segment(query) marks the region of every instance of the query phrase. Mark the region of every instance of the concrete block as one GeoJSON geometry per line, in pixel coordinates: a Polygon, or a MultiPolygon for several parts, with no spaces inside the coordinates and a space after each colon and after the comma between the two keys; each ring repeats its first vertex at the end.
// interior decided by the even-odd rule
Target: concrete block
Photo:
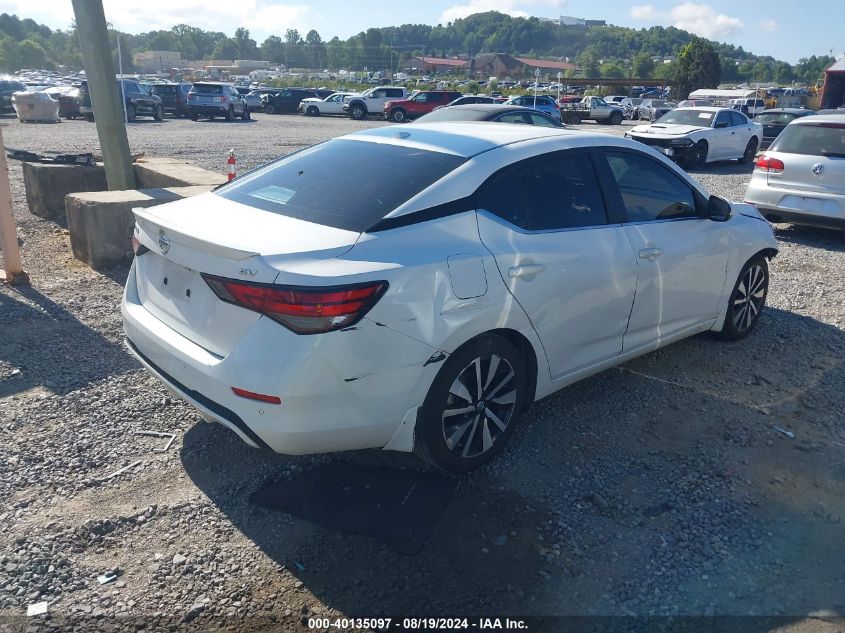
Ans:
{"type": "Polygon", "coordinates": [[[129,264],[132,259],[131,240],[134,224],[133,208],[154,206],[210,191],[212,186],[190,186],[122,191],[81,192],[67,195],[65,208],[73,253],[76,258],[96,269],[129,264]]]}
{"type": "MultiPolygon", "coordinates": [[[[108,190],[104,167],[100,164],[94,167],[43,163],[30,163],[24,162],[23,170],[27,201],[30,211],[40,217],[63,223],[66,219],[65,212],[65,196],[72,193],[104,191],[108,190]]],[[[145,158],[135,164],[136,185],[141,189],[199,186],[213,187],[228,181],[225,172],[213,172],[178,160],[165,158],[145,158]]]]}
{"type": "Polygon", "coordinates": [[[65,221],[65,196],[70,193],[77,192],[102,191],[107,189],[105,171],[102,165],[91,167],[71,165],[32,163],[23,162],[23,172],[27,202],[30,212],[42,218],[61,222],[65,221]]]}
{"type": "Polygon", "coordinates": [[[221,157],[221,170],[217,172],[207,170],[180,160],[168,158],[141,158],[135,164],[135,171],[138,188],[179,187],[199,185],[208,186],[216,186],[227,182],[227,176],[225,170],[225,156],[221,157]]]}

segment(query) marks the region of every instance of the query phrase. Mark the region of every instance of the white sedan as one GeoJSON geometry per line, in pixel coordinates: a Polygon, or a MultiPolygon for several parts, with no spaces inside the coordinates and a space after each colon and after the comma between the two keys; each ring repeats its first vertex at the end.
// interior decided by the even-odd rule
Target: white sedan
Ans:
{"type": "Polygon", "coordinates": [[[354,93],[344,92],[335,92],[324,99],[314,98],[307,98],[302,100],[299,105],[299,111],[309,116],[330,115],[345,115],[343,108],[344,97],[349,96],[354,93]]]}
{"type": "Polygon", "coordinates": [[[701,169],[709,162],[734,159],[744,162],[753,160],[764,136],[761,124],[752,121],[740,112],[729,108],[711,107],[675,108],[652,124],[635,126],[625,136],[650,146],[674,160],[692,169],[701,169]]]}
{"type": "Polygon", "coordinates": [[[753,207],[712,196],[668,159],[641,144],[607,135],[536,126],[477,123],[420,123],[369,129],[313,146],[240,177],[213,192],[148,209],[135,209],[134,257],[122,304],[125,334],[136,357],[175,394],[191,403],[205,419],[225,425],[249,444],[291,455],[368,448],[413,451],[445,472],[461,473],[485,463],[502,450],[525,406],[580,379],[689,336],[711,329],[727,340],[739,340],[753,331],[765,304],[769,280],[767,262],[778,251],[771,226],[753,207]]]}

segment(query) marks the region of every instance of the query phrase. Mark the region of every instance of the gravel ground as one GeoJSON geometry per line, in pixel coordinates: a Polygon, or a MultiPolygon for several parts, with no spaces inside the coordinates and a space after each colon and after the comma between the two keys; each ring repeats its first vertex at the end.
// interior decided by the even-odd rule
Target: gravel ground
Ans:
{"type": "MultiPolygon", "coordinates": [[[[784,631],[839,631],[824,615],[845,613],[843,540],[845,509],[845,234],[779,225],[780,255],[772,262],[769,306],[751,337],[730,345],[698,336],[578,383],[532,406],[507,450],[492,464],[458,481],[452,502],[419,556],[401,556],[365,537],[341,534],[250,504],[247,497],[265,482],[329,460],[421,468],[412,456],[373,451],[307,458],[268,455],[248,448],[223,427],[203,423],[191,408],[174,399],[122,349],[119,304],[126,268],[97,273],[73,259],[66,229],[28,214],[19,163],[9,165],[23,261],[33,283],[27,287],[0,287],[0,509],[0,622],[24,631],[26,605],[50,602],[46,626],[162,630],[170,629],[294,630],[305,615],[436,615],[778,615],[784,631]],[[153,452],[167,441],[134,433],[150,429],[179,435],[169,451],[153,452]],[[118,580],[100,586],[96,577],[114,569],[118,580]],[[774,430],[775,425],[796,433],[793,440],[774,430]]],[[[355,129],[384,123],[257,114],[253,122],[139,122],[129,126],[131,148],[151,155],[181,157],[222,173],[227,151],[234,146],[242,169],[355,129]]],[[[27,126],[8,118],[2,132],[8,147],[82,152],[97,146],[95,126],[79,121],[27,126]]],[[[751,169],[720,163],[696,175],[714,193],[741,200],[751,169]]]]}

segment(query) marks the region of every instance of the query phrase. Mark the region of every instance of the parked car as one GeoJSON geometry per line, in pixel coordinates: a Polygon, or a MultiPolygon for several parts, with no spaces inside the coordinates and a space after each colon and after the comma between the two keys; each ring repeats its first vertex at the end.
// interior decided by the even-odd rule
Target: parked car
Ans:
{"type": "Polygon", "coordinates": [[[460,105],[488,104],[490,105],[503,104],[507,99],[502,98],[500,97],[480,95],[466,95],[459,97],[444,105],[435,107],[434,109],[438,109],[444,107],[448,107],[460,105]]]}
{"type": "Polygon", "coordinates": [[[795,119],[816,114],[815,111],[801,108],[781,108],[777,109],[769,109],[755,117],[755,121],[762,125],[763,129],[763,137],[761,145],[762,149],[768,148],[771,144],[789,123],[795,119]]]}
{"type": "Polygon", "coordinates": [[[733,99],[727,105],[732,108],[740,111],[751,118],[764,111],[766,108],[765,102],[761,99],[749,98],[747,99],[733,99]]]}
{"type": "Polygon", "coordinates": [[[310,97],[303,100],[299,105],[298,110],[303,113],[310,116],[329,115],[345,115],[343,108],[344,98],[355,93],[343,92],[336,92],[323,99],[315,97],[310,97]]]}
{"type": "Polygon", "coordinates": [[[460,92],[445,90],[431,90],[419,92],[405,99],[391,100],[385,102],[383,106],[383,115],[385,119],[400,123],[408,119],[414,119],[429,113],[439,106],[443,106],[462,96],[460,92]]]}
{"type": "Polygon", "coordinates": [[[191,120],[196,121],[203,117],[213,120],[217,116],[221,116],[230,122],[239,116],[243,121],[251,118],[249,109],[244,99],[232,85],[218,82],[195,82],[188,94],[188,103],[191,120]]]}
{"type": "Polygon", "coordinates": [[[474,104],[470,105],[460,105],[447,108],[440,108],[418,119],[415,124],[453,121],[479,121],[534,125],[546,127],[564,127],[559,117],[554,117],[533,108],[495,104],[474,104]]]}
{"type": "Polygon", "coordinates": [[[638,119],[642,120],[655,121],[676,107],[677,105],[662,99],[644,99],[638,107],[638,119]]]}
{"type": "Polygon", "coordinates": [[[568,124],[578,124],[585,120],[593,120],[602,123],[614,125],[619,125],[625,117],[624,109],[620,106],[606,102],[603,98],[594,96],[586,96],[576,103],[564,104],[561,108],[561,119],[568,124]]]}
{"type": "Polygon", "coordinates": [[[308,98],[318,98],[323,99],[333,94],[333,91],[301,88],[285,88],[275,93],[265,94],[261,96],[262,109],[266,113],[272,114],[287,113],[296,113],[302,100],[308,98]]]}
{"type": "Polygon", "coordinates": [[[383,86],[378,86],[370,89],[359,95],[351,95],[344,98],[343,111],[356,120],[362,120],[371,115],[378,114],[382,114],[384,105],[387,101],[407,98],[408,93],[407,89],[403,87],[383,86]]]}
{"type": "Polygon", "coordinates": [[[0,80],[0,112],[13,112],[12,95],[16,92],[22,92],[27,90],[27,86],[22,83],[23,82],[12,80],[0,80]]]}
{"type": "Polygon", "coordinates": [[[744,199],[758,208],[763,215],[773,222],[784,222],[830,228],[845,229],[845,114],[818,115],[799,117],[790,122],[777,137],[769,149],[757,159],[744,199]]]}
{"type": "Polygon", "coordinates": [[[630,97],[619,95],[613,95],[615,96],[606,97],[605,99],[608,105],[614,105],[623,108],[624,118],[631,119],[633,115],[634,106],[633,102],[634,100],[630,97]]]}
{"type": "Polygon", "coordinates": [[[179,117],[186,117],[190,115],[188,104],[188,95],[191,89],[191,84],[186,82],[179,82],[177,83],[168,83],[156,84],[151,87],[151,92],[161,98],[162,103],[165,113],[170,113],[179,117]]]}
{"type": "Polygon", "coordinates": [[[64,85],[43,90],[59,102],[59,117],[69,120],[83,117],[82,116],[79,109],[81,104],[79,86],[64,85]]]}
{"type": "Polygon", "coordinates": [[[630,100],[632,105],[632,109],[629,118],[631,120],[639,120],[639,107],[644,100],[638,97],[631,97],[630,100]]]}
{"type": "Polygon", "coordinates": [[[253,90],[246,86],[236,86],[235,88],[244,100],[249,108],[250,112],[256,111],[260,111],[263,109],[263,105],[261,101],[261,93],[253,90]]]}
{"type": "Polygon", "coordinates": [[[512,96],[501,105],[510,106],[518,106],[525,107],[537,110],[555,118],[560,119],[561,109],[554,97],[547,95],[531,95],[525,95],[521,96],[512,96]]]}
{"type": "Polygon", "coordinates": [[[748,119],[744,114],[729,108],[706,107],[702,108],[677,108],[664,115],[657,122],[632,128],[625,136],[650,146],[673,160],[680,162],[692,169],[702,169],[706,163],[719,160],[737,159],[741,162],[748,162],[753,160],[762,141],[762,125],[748,119]]]}
{"type": "MultiPolygon", "coordinates": [[[[444,472],[462,473],[488,462],[504,448],[526,406],[582,378],[703,331],[713,330],[732,342],[752,333],[764,307],[769,282],[767,260],[778,252],[772,229],[754,207],[712,196],[682,170],[649,148],[618,137],[537,126],[452,123],[366,129],[285,157],[210,192],[135,211],[134,258],[125,287],[121,310],[128,347],[151,373],[208,419],[226,426],[248,444],[292,455],[370,448],[412,451],[444,472]]],[[[474,105],[439,110],[430,116],[474,105]]]]}
{"type": "Polygon", "coordinates": [[[677,107],[713,107],[715,103],[711,100],[699,99],[687,99],[679,102],[677,107]]]}
{"type": "MultiPolygon", "coordinates": [[[[164,117],[164,110],[161,98],[151,92],[150,86],[131,79],[118,79],[115,83],[116,90],[122,95],[124,103],[124,112],[127,120],[131,122],[139,116],[151,116],[157,121],[162,121],[164,117]]],[[[87,80],[82,82],[79,88],[80,94],[80,104],[79,111],[88,121],[93,122],[95,114],[91,103],[87,80]]]]}

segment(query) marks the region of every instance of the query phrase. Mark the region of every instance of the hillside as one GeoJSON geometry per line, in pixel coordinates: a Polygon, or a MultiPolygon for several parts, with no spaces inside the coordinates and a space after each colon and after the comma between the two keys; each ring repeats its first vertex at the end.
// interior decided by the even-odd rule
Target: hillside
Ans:
{"type": "MultiPolygon", "coordinates": [[[[171,50],[181,52],[184,59],[264,59],[290,67],[347,69],[351,70],[401,68],[402,61],[415,55],[446,56],[495,52],[549,59],[567,58],[606,76],[624,76],[633,71],[651,70],[648,74],[666,72],[669,68],[651,67],[645,58],[673,56],[696,36],[678,28],[657,26],[640,30],[617,26],[589,27],[560,26],[534,18],[515,18],[495,11],[473,15],[446,25],[408,24],[396,27],[372,28],[344,40],[337,38],[325,41],[315,29],[302,36],[298,31],[289,29],[281,36],[272,35],[259,45],[245,28],[237,28],[233,37],[186,25],[134,35],[112,31],[113,42],[120,35],[125,60],[131,60],[131,53],[149,50],[171,50]]],[[[53,30],[34,21],[3,13],[0,17],[0,69],[9,72],[22,68],[65,66],[80,69],[82,62],[75,29],[53,30]]],[[[722,59],[722,82],[746,80],[789,82],[794,80],[814,83],[831,58],[813,56],[793,66],[769,57],[761,57],[729,44],[711,42],[722,59]]]]}

